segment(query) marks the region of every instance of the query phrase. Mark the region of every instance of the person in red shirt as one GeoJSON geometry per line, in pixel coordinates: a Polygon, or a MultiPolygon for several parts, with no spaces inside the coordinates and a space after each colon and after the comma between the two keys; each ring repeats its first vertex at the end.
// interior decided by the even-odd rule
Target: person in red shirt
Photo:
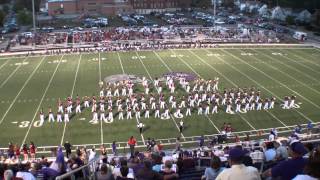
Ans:
{"type": "Polygon", "coordinates": [[[20,160],[20,155],[21,155],[20,151],[20,147],[17,145],[16,144],[14,149],[15,151],[15,157],[19,162],[20,160]]]}
{"type": "Polygon", "coordinates": [[[30,149],[29,147],[30,150],[31,160],[35,160],[36,150],[36,148],[33,142],[30,142],[30,149]]]}
{"type": "Polygon", "coordinates": [[[24,158],[24,161],[28,161],[28,149],[29,151],[27,144],[24,144],[22,149],[24,158]]]}
{"type": "Polygon", "coordinates": [[[132,135],[128,141],[128,144],[130,148],[131,157],[135,156],[134,155],[134,149],[136,144],[137,144],[136,140],[132,135]]]}

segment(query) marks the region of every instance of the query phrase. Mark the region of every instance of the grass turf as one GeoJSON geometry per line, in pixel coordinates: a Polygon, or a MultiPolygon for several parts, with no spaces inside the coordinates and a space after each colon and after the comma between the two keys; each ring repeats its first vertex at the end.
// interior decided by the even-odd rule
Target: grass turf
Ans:
{"type": "Polygon", "coordinates": [[[180,136],[177,126],[179,119],[160,120],[152,118],[140,120],[147,125],[142,137],[140,136],[136,127],[136,119],[119,121],[116,117],[114,122],[109,124],[105,123],[90,124],[91,114],[87,108],[82,114],[73,116],[70,123],[48,123],[40,124],[38,112],[42,107],[45,113],[51,106],[55,113],[58,98],[64,98],[70,95],[74,97],[79,96],[98,94],[98,81],[110,75],[126,73],[151,78],[160,77],[164,74],[171,71],[178,72],[189,72],[205,79],[220,77],[219,88],[244,87],[256,86],[260,89],[263,97],[276,96],[278,102],[285,96],[297,95],[297,101],[302,103],[300,108],[295,110],[282,110],[278,103],[274,110],[267,111],[255,111],[244,114],[238,114],[232,115],[226,114],[222,108],[217,115],[197,116],[195,111],[191,117],[184,118],[186,127],[183,133],[184,137],[218,133],[218,131],[214,126],[221,128],[224,122],[230,122],[237,131],[242,131],[294,125],[300,123],[307,123],[309,119],[317,123],[320,109],[320,84],[318,80],[320,76],[320,50],[313,48],[284,48],[273,47],[269,48],[202,49],[166,50],[160,51],[118,52],[79,54],[21,58],[8,57],[0,59],[0,147],[6,146],[9,141],[19,145],[25,142],[34,141],[37,146],[58,145],[67,140],[74,144],[89,144],[110,143],[114,141],[126,141],[131,134],[139,140],[149,137],[160,138],[172,138],[180,136]]]}

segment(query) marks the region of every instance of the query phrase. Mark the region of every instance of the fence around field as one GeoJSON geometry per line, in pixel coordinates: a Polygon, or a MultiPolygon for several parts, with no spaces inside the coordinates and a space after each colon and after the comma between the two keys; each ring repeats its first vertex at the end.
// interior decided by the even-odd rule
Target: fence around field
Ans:
{"type": "MultiPolygon", "coordinates": [[[[245,138],[248,134],[251,139],[262,139],[267,137],[270,133],[273,128],[268,128],[264,129],[251,130],[245,131],[233,132],[229,139],[231,139],[237,136],[240,138],[245,138]]],[[[58,146],[41,146],[37,147],[37,154],[50,154],[54,150],[58,148],[58,146]]],[[[274,128],[278,131],[278,135],[287,135],[293,132],[296,125],[291,126],[281,127],[274,128]]],[[[199,142],[199,136],[190,136],[188,137],[180,138],[181,143],[185,145],[189,144],[191,145],[199,142]]],[[[155,140],[164,146],[171,146],[176,144],[176,138],[168,138],[166,139],[157,139],[155,140]]],[[[73,145],[73,153],[79,148],[85,147],[86,148],[91,148],[93,147],[98,148],[103,144],[82,144],[78,145],[73,145]]],[[[127,142],[117,142],[117,149],[126,152],[129,148],[127,142]]],[[[302,139],[309,139],[316,138],[320,135],[316,133],[308,134],[301,134],[300,137],[302,139]]],[[[222,134],[213,134],[209,135],[204,135],[205,141],[208,142],[212,141],[213,138],[218,136],[222,134]]],[[[146,146],[143,141],[137,141],[137,145],[136,148],[145,148],[146,146]]],[[[112,143],[103,143],[104,147],[108,150],[112,150],[112,143]]],[[[301,124],[302,129],[307,129],[307,124],[301,124]]],[[[316,122],[318,123],[313,123],[314,126],[320,126],[320,122],[316,122]]],[[[8,148],[0,148],[0,150],[8,150],[8,148]]]]}
{"type": "MultiPolygon", "coordinates": [[[[33,48],[35,47],[31,47],[27,49],[19,48],[19,51],[13,52],[6,52],[0,53],[0,57],[5,57],[9,56],[16,57],[24,57],[27,55],[30,57],[38,57],[39,55],[44,56],[56,56],[54,55],[48,55],[46,54],[47,50],[61,50],[61,53],[64,53],[73,49],[74,48],[85,48],[88,50],[92,50],[92,51],[106,47],[102,44],[97,47],[96,47],[92,44],[75,44],[71,47],[65,46],[53,46],[52,49],[48,48],[38,49],[33,48]]],[[[270,48],[274,47],[291,48],[315,48],[319,49],[320,45],[318,44],[293,44],[287,43],[289,44],[279,43],[212,43],[212,45],[219,45],[213,49],[217,49],[222,48],[228,49],[239,48],[270,48]]],[[[93,52],[91,52],[80,52],[83,54],[89,54],[93,52]]],[[[116,41],[111,43],[112,44],[116,44],[121,42],[116,41]]],[[[176,50],[180,50],[173,47],[170,49],[176,50]]],[[[141,50],[147,51],[150,49],[143,49],[141,50]]],[[[161,49],[151,49],[154,50],[163,50],[161,49]]],[[[180,45],[178,44],[173,44],[173,46],[176,45],[180,45]]],[[[179,44],[183,45],[183,42],[179,44]]],[[[123,43],[127,42],[129,41],[125,41],[123,43]]],[[[75,52],[73,53],[77,53],[79,52],[75,52]]]]}

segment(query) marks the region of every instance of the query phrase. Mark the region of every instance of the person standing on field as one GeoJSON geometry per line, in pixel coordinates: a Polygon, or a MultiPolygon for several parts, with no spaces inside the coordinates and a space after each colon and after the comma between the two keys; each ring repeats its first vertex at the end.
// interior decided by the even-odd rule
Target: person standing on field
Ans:
{"type": "Polygon", "coordinates": [[[69,158],[70,153],[71,155],[71,150],[72,146],[67,140],[64,145],[64,147],[66,151],[66,157],[69,158]]]}
{"type": "Polygon", "coordinates": [[[130,148],[131,157],[135,156],[134,155],[134,149],[137,143],[136,139],[135,139],[132,135],[128,141],[128,144],[130,148]]]}

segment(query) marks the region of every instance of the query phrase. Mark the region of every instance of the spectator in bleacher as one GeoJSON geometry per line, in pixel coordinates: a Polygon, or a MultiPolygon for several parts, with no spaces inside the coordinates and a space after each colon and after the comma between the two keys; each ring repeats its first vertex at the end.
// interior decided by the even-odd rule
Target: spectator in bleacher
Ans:
{"type": "Polygon", "coordinates": [[[288,159],[288,151],[286,145],[286,141],[281,141],[281,145],[279,142],[275,141],[273,142],[275,149],[276,147],[276,159],[279,160],[283,160],[288,159]]]}
{"type": "Polygon", "coordinates": [[[106,164],[102,164],[100,171],[97,172],[96,179],[99,180],[114,180],[114,176],[112,175],[111,171],[107,166],[106,164]]]}
{"type": "Polygon", "coordinates": [[[13,180],[14,179],[14,175],[12,170],[10,169],[9,169],[5,171],[3,175],[4,180],[13,180]]]}
{"type": "Polygon", "coordinates": [[[120,158],[119,163],[119,165],[114,168],[112,173],[115,179],[116,177],[116,180],[118,176],[126,177],[130,178],[134,178],[134,172],[132,168],[128,168],[128,165],[127,160],[123,158],[120,158]],[[127,167],[128,169],[128,172],[126,176],[123,176],[122,171],[121,173],[121,168],[123,167],[127,167]]]}
{"type": "Polygon", "coordinates": [[[302,174],[296,176],[293,180],[319,180],[320,178],[320,147],[317,147],[310,155],[307,163],[304,169],[304,173],[306,173],[302,175],[302,174]]]}
{"type": "Polygon", "coordinates": [[[200,138],[199,136],[198,142],[199,140],[199,147],[203,147],[204,145],[205,140],[203,134],[200,138]]]}
{"type": "Polygon", "coordinates": [[[117,148],[116,141],[113,141],[112,146],[112,151],[113,155],[115,155],[116,157],[117,153],[117,148]]]}
{"type": "Polygon", "coordinates": [[[36,178],[28,171],[29,167],[28,166],[30,165],[26,164],[25,165],[19,164],[18,168],[18,172],[16,174],[16,178],[20,178],[24,180],[36,180],[36,178]]]}
{"type": "Polygon", "coordinates": [[[306,143],[305,145],[304,143],[306,150],[309,152],[307,153],[306,153],[304,157],[306,158],[310,158],[309,157],[314,151],[314,147],[313,143],[306,143]]]}
{"type": "Polygon", "coordinates": [[[66,172],[66,164],[64,159],[64,155],[62,151],[62,148],[60,147],[58,147],[56,158],[57,159],[53,162],[51,164],[49,168],[53,170],[54,172],[55,170],[58,174],[62,174],[66,172]]]}
{"type": "Polygon", "coordinates": [[[128,176],[129,172],[129,168],[126,166],[122,166],[120,169],[121,174],[119,175],[121,176],[117,176],[116,179],[117,180],[133,180],[133,178],[129,178],[128,176]]]}
{"type": "Polygon", "coordinates": [[[150,160],[146,159],[145,159],[143,163],[143,168],[138,171],[136,175],[136,179],[139,180],[162,180],[163,178],[161,174],[157,172],[152,170],[152,164],[150,160]]]}
{"type": "Polygon", "coordinates": [[[153,153],[155,154],[151,154],[152,159],[154,163],[153,168],[152,166],[152,170],[157,171],[155,172],[159,172],[161,171],[162,161],[162,156],[161,156],[157,153],[153,153]]]}
{"type": "Polygon", "coordinates": [[[265,171],[263,174],[264,177],[280,178],[282,180],[290,180],[299,174],[302,174],[304,166],[305,166],[307,161],[303,157],[307,152],[307,151],[302,143],[298,141],[293,141],[290,145],[289,150],[289,154],[292,158],[278,163],[278,164],[271,168],[265,171]]]}
{"type": "Polygon", "coordinates": [[[260,175],[257,169],[253,167],[244,165],[243,162],[244,153],[242,149],[238,148],[234,148],[230,150],[229,155],[229,163],[231,167],[231,168],[226,169],[221,172],[216,179],[217,180],[237,180],[241,179],[250,180],[261,180],[260,175]]]}
{"type": "Polygon", "coordinates": [[[175,152],[179,152],[181,150],[181,146],[180,137],[177,137],[176,139],[175,148],[175,152]]]}
{"type": "Polygon", "coordinates": [[[10,158],[14,157],[14,146],[10,141],[9,144],[7,152],[8,158],[10,158]]]}
{"type": "Polygon", "coordinates": [[[265,147],[266,145],[266,149],[264,153],[265,161],[267,162],[274,161],[276,158],[276,151],[272,142],[266,142],[265,147]]]}
{"type": "Polygon", "coordinates": [[[268,140],[271,142],[275,141],[276,137],[274,131],[271,130],[269,134],[268,140]]]}
{"type": "Polygon", "coordinates": [[[30,144],[29,150],[30,149],[31,160],[35,160],[36,154],[36,147],[34,143],[34,142],[31,141],[30,144]]]}
{"type": "Polygon", "coordinates": [[[313,125],[311,121],[309,121],[307,125],[308,134],[311,134],[312,133],[313,125]]]}
{"type": "Polygon", "coordinates": [[[172,169],[173,165],[171,161],[166,161],[164,165],[164,169],[160,171],[162,172],[159,172],[163,175],[163,179],[166,180],[178,180],[179,176],[176,172],[172,169]]]}
{"type": "Polygon", "coordinates": [[[211,160],[210,167],[206,168],[205,171],[205,172],[201,179],[204,180],[215,180],[216,178],[224,169],[225,168],[221,167],[221,161],[219,157],[217,156],[213,156],[213,158],[211,160]]]}
{"type": "Polygon", "coordinates": [[[189,157],[189,153],[188,151],[184,151],[181,156],[181,157],[178,158],[177,165],[179,168],[179,172],[183,172],[193,168],[196,166],[195,159],[193,159],[190,155],[189,157]]]}

